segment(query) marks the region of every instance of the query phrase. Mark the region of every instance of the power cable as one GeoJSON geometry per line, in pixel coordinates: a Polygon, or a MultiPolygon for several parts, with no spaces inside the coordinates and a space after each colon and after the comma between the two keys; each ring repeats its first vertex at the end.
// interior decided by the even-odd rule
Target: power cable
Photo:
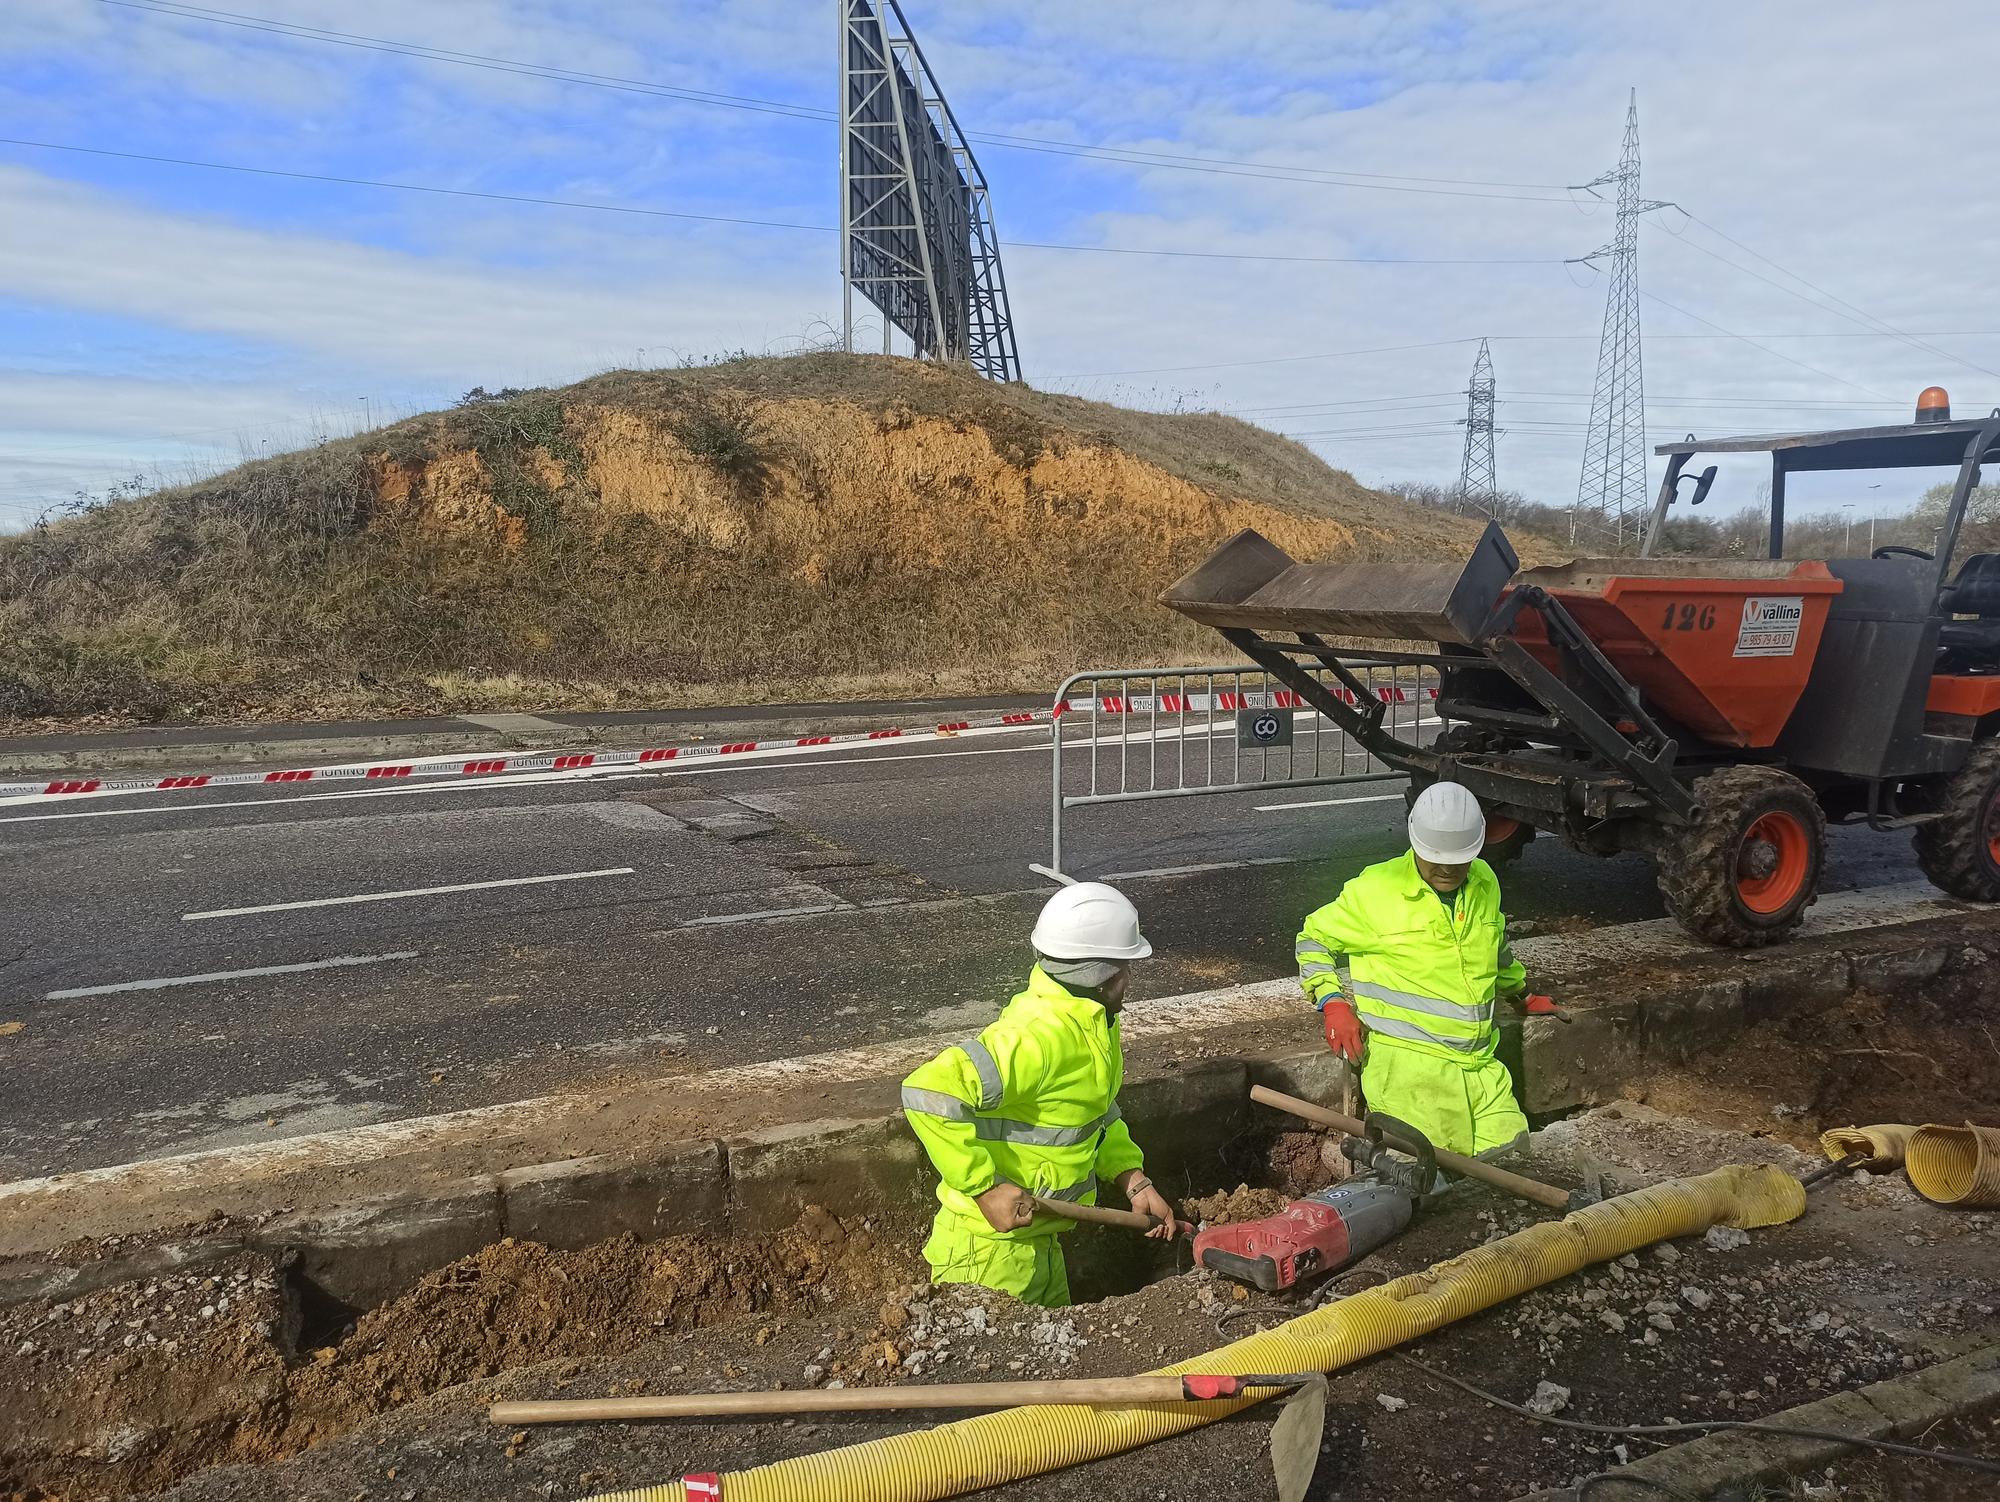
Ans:
{"type": "MultiPolygon", "coordinates": [[[[1893,338],[1913,348],[1935,354],[1983,374],[2000,378],[2000,371],[1994,371],[1905,334],[1899,330],[1857,310],[1849,312],[1807,296],[1777,280],[1718,253],[1687,236],[1673,236],[1687,247],[1810,306],[1881,335],[1893,338]]],[[[1696,220],[1705,227],[1707,222],[1696,220]]]]}
{"type": "MultiPolygon", "coordinates": [[[[411,183],[214,162],[61,143],[0,137],[0,145],[82,154],[208,170],[511,203],[742,226],[795,230],[829,234],[838,233],[835,226],[691,212],[627,205],[411,183]]],[[[1421,265],[1507,265],[1560,264],[1556,261],[1496,260],[1453,260],[1300,256],[1247,252],[1216,252],[1038,242],[1005,241],[1002,248],[1076,253],[1316,264],[1421,265]]],[[[101,0],[105,3],[127,3],[131,0],[101,0]]]]}
{"type": "Polygon", "coordinates": [[[2000,373],[1978,365],[1937,346],[1926,343],[1921,337],[1904,331],[1866,311],[1729,235],[1699,216],[1676,205],[1677,210],[1688,219],[1722,240],[1803,285],[1864,321],[1929,352],[1965,365],[1984,374],[2000,376],[2000,373]]]}
{"type": "Polygon", "coordinates": [[[1963,1452],[1916,1446],[1843,1432],[1749,1420],[1694,1420],[1673,1424],[1602,1423],[1562,1418],[1539,1413],[1509,1401],[1406,1353],[1396,1352],[1396,1358],[1491,1405],[1535,1422],[1582,1432],[1610,1435],[1686,1437],[1690,1433],[1718,1430],[1736,1430],[1829,1441],[1915,1457],[2000,1475],[2000,1460],[1963,1452]]]}
{"type": "MultiPolygon", "coordinates": [[[[1365,350],[1330,352],[1238,361],[1066,374],[1049,379],[1074,380],[1111,376],[1158,374],[1290,363],[1320,359],[1342,358],[1349,355],[1383,353],[1476,344],[1480,335],[1365,350]]],[[[1750,335],[1735,333],[1689,312],[1688,316],[1716,331],[1708,334],[1647,333],[1648,341],[1728,339],[1753,342],[1768,339],[1857,339],[1893,337],[1882,333],[1766,332],[1750,335]]],[[[1486,336],[1494,342],[1598,342],[1599,333],[1569,334],[1495,334],[1486,336]]],[[[1934,337],[2000,338],[2000,330],[1934,331],[1934,337]]],[[[1868,388],[1857,386],[1885,406],[1901,405],[1868,388]]],[[[1790,361],[1816,374],[1842,380],[1804,362],[1790,361]]],[[[1651,293],[1644,294],[1679,312],[1686,312],[1651,293]]],[[[1767,351],[1789,361],[1790,357],[1767,351]]]]}
{"type": "Polygon", "coordinates": [[[1656,294],[1642,289],[1641,295],[1693,321],[1795,366],[1865,393],[1885,403],[1893,400],[1875,390],[1770,348],[1753,337],[1735,333],[1656,294]]]}
{"type": "Polygon", "coordinates": [[[1233,361],[1215,362],[1174,366],[1077,373],[1053,378],[1061,380],[1077,380],[1134,375],[1177,373],[1188,371],[1265,366],[1457,346],[1476,342],[1476,338],[1451,338],[1409,344],[1233,361]]]}
{"type": "MultiPolygon", "coordinates": [[[[467,67],[815,121],[833,121],[837,113],[822,107],[687,88],[348,33],[167,0],[97,0],[123,9],[467,67]]],[[[967,132],[968,139],[1006,149],[1071,156],[1133,166],[1299,182],[1312,185],[1511,201],[1570,203],[1564,185],[1443,178],[1323,169],[1245,159],[1194,156],[1000,133],[967,132]],[[1459,188],[1501,188],[1553,190],[1547,193],[1466,192],[1459,188]]]]}
{"type": "MultiPolygon", "coordinates": [[[[726,224],[829,233],[836,232],[831,226],[680,211],[408,183],[213,162],[84,146],[0,137],[0,145],[73,153],[217,171],[484,200],[726,224]]],[[[105,0],[107,4],[124,0],[105,0]]]]}

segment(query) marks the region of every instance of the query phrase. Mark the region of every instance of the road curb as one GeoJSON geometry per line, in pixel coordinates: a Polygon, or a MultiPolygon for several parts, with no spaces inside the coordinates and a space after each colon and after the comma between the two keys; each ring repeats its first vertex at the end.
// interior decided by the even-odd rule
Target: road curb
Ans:
{"type": "MultiPolygon", "coordinates": [[[[932,1211],[934,1186],[923,1152],[898,1111],[874,1116],[788,1122],[728,1137],[670,1141],[639,1151],[574,1158],[475,1175],[405,1194],[376,1196],[285,1212],[163,1242],[107,1245],[85,1262],[34,1253],[0,1259],[0,1307],[42,1297],[71,1297],[133,1278],[209,1266],[250,1249],[286,1259],[320,1294],[359,1310],[395,1297],[427,1273],[509,1235],[574,1248],[627,1233],[646,1239],[691,1232],[767,1233],[791,1225],[808,1206],[833,1207],[913,1234],[932,1211]]],[[[1251,1124],[1248,1085],[1252,1078],[1315,1094],[1337,1089],[1339,1067],[1322,1048],[1200,1059],[1180,1069],[1129,1081],[1119,1100],[1155,1178],[1182,1193],[1207,1193],[1227,1174],[1220,1148],[1251,1124]]]]}
{"type": "MultiPolygon", "coordinates": [[[[1993,1345],[1915,1372],[1821,1399],[1767,1417],[1762,1422],[1830,1431],[1865,1438],[1921,1443],[1921,1434],[1939,1422],[2000,1406],[2000,1345],[1993,1345]]],[[[1725,1429],[1652,1454],[1609,1474],[1634,1479],[1630,1491],[1698,1497],[1756,1495],[1754,1489],[1827,1464],[1864,1449],[1855,1443],[1725,1429]]],[[[1514,1502],[1576,1502],[1577,1490],[1573,1487],[1541,1490],[1514,1498],[1514,1502]]]]}

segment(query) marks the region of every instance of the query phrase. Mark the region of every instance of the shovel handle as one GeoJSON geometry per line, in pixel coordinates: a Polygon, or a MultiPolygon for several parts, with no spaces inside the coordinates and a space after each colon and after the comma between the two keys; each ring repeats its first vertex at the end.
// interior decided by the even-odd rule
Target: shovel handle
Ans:
{"type": "Polygon", "coordinates": [[[1144,1233],[1156,1228],[1162,1223],[1156,1217],[1138,1212],[1082,1205],[1034,1195],[1034,1204],[1037,1211],[1080,1223],[1129,1229],[1144,1233]]]}
{"type": "Polygon", "coordinates": [[[1024,1404],[1085,1404],[1126,1407],[1149,1404],[1211,1401],[1241,1397],[1249,1388],[1296,1386],[1314,1374],[1255,1377],[1191,1374],[902,1386],[705,1393],[590,1399],[497,1402],[489,1407],[489,1421],[501,1425],[748,1416],[769,1414],[1011,1407],[1024,1404]]]}
{"type": "MultiPolygon", "coordinates": [[[[1479,1160],[1437,1148],[1435,1158],[1437,1165],[1454,1173],[1479,1180],[1518,1197],[1549,1208],[1568,1209],[1570,1197],[1568,1192],[1479,1160]]],[[[1358,1138],[1366,1134],[1363,1122],[1260,1085],[1251,1087],[1251,1099],[1299,1118],[1358,1138]]],[[[1388,1146],[1414,1152],[1414,1144],[1407,1146],[1391,1133],[1384,1136],[1388,1146]]]]}

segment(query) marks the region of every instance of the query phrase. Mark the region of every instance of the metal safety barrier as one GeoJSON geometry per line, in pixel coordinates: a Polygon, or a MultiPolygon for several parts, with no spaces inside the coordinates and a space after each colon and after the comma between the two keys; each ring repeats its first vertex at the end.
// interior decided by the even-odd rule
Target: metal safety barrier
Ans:
{"type": "MultiPolygon", "coordinates": [[[[1067,881],[1063,865],[1064,814],[1080,806],[1401,779],[1330,721],[1254,666],[1224,665],[1165,669],[1089,671],[1069,676],[1056,691],[1052,719],[1051,857],[1049,866],[1032,868],[1067,881]]],[[[1436,671],[1361,655],[1339,659],[1370,695],[1387,705],[1383,727],[1413,739],[1436,724],[1436,671]]],[[[1358,694],[1323,667],[1311,671],[1336,697],[1354,703],[1358,694]]]]}

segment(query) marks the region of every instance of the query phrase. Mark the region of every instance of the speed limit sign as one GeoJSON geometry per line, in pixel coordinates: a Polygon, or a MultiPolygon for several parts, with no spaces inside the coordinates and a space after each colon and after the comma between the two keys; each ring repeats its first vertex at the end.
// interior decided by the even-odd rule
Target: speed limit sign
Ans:
{"type": "Polygon", "coordinates": [[[1262,748],[1276,746],[1289,746],[1293,744],[1293,723],[1291,714],[1265,709],[1247,709],[1237,711],[1238,746],[1245,748],[1262,748]]]}

